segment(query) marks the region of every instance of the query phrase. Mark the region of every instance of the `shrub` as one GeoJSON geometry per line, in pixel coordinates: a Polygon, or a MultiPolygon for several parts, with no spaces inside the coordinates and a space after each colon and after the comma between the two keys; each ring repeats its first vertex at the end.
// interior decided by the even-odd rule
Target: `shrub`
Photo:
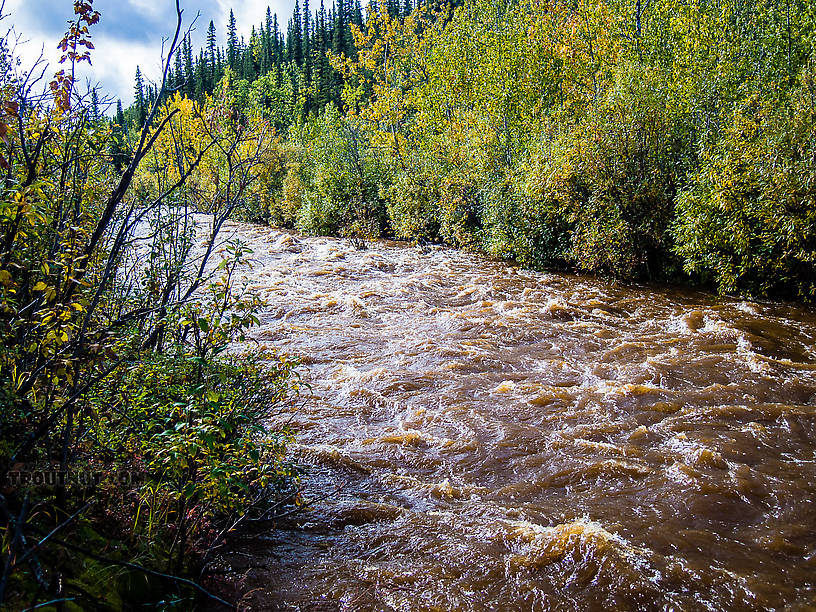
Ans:
{"type": "Polygon", "coordinates": [[[291,214],[286,205],[284,193],[285,181],[289,174],[293,148],[276,136],[269,147],[264,152],[259,165],[260,169],[257,178],[250,186],[244,199],[236,208],[232,216],[236,219],[255,223],[283,226],[291,222],[291,214]]]}
{"type": "Polygon", "coordinates": [[[89,407],[101,418],[95,428],[98,439],[119,457],[138,458],[148,475],[141,489],[133,527],[135,532],[148,534],[181,522],[189,511],[201,521],[213,523],[251,508],[270,487],[279,491],[290,486],[297,472],[284,458],[285,444],[291,436],[287,430],[271,431],[268,425],[269,419],[296,386],[295,363],[284,358],[256,355],[203,359],[176,351],[165,354],[153,353],[125,368],[111,379],[111,384],[89,397],[89,407]],[[116,406],[115,416],[110,417],[109,406],[116,406]]]}
{"type": "Polygon", "coordinates": [[[269,221],[270,225],[292,229],[296,226],[299,214],[303,204],[302,194],[303,190],[303,185],[301,181],[301,162],[295,158],[293,152],[293,157],[287,162],[285,175],[281,187],[280,198],[272,199],[269,206],[269,221]]]}
{"type": "Polygon", "coordinates": [[[411,165],[408,169],[394,172],[393,182],[381,189],[381,195],[386,203],[388,219],[394,235],[398,238],[417,242],[438,240],[440,235],[439,202],[439,176],[431,169],[432,161],[418,157],[411,160],[411,165]]]}
{"type": "Polygon", "coordinates": [[[588,114],[586,119],[568,131],[563,129],[550,153],[549,173],[539,198],[555,208],[554,215],[566,219],[571,229],[571,246],[568,256],[576,268],[626,279],[670,274],[673,268],[670,235],[667,231],[673,216],[673,205],[678,183],[683,180],[687,162],[684,157],[693,136],[670,111],[671,101],[665,85],[658,75],[641,66],[625,65],[617,69],[615,86],[606,94],[602,104],[588,114]]]}
{"type": "Polygon", "coordinates": [[[735,111],[731,123],[721,140],[705,153],[700,170],[693,176],[690,187],[679,196],[677,220],[673,226],[677,254],[682,257],[685,270],[715,284],[724,293],[780,294],[810,300],[816,298],[816,186],[812,178],[816,175],[816,88],[811,67],[802,73],[799,85],[787,103],[780,105],[764,103],[756,96],[748,97],[735,111]]]}
{"type": "Polygon", "coordinates": [[[557,185],[552,182],[554,174],[549,146],[544,142],[539,142],[528,150],[519,162],[517,171],[509,177],[498,179],[485,188],[484,246],[487,252],[498,257],[515,260],[523,265],[535,268],[565,267],[568,261],[572,225],[567,219],[557,185]]]}
{"type": "Polygon", "coordinates": [[[303,186],[302,203],[297,227],[307,232],[324,235],[346,235],[364,237],[376,237],[382,234],[387,226],[386,204],[380,196],[380,187],[388,184],[388,172],[385,164],[370,143],[361,127],[351,119],[341,119],[335,107],[329,106],[321,116],[310,118],[297,136],[302,148],[301,182],[303,186]]]}

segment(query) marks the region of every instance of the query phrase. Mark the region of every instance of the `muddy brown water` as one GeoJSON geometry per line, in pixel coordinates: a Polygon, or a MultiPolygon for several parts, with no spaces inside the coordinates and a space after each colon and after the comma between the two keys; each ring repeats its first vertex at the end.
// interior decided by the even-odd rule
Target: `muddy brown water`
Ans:
{"type": "Polygon", "coordinates": [[[617,285],[574,276],[526,271],[461,252],[376,241],[360,251],[344,240],[296,236],[264,228],[233,224],[227,229],[255,250],[251,285],[268,303],[255,337],[260,345],[303,356],[314,397],[284,416],[297,433],[293,456],[309,468],[307,497],[326,498],[288,522],[236,537],[221,561],[232,575],[243,608],[307,610],[665,610],[816,609],[816,315],[807,307],[728,300],[689,291],[617,285]]]}

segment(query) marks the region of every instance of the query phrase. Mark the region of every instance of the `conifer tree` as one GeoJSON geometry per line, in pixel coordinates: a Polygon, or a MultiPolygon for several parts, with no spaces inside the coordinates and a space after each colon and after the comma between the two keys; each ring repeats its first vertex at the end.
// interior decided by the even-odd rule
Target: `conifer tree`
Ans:
{"type": "Polygon", "coordinates": [[[304,0],[303,21],[303,39],[304,77],[307,84],[311,81],[312,63],[310,33],[310,17],[309,0],[304,0]]]}
{"type": "Polygon", "coordinates": [[[199,100],[203,100],[205,96],[211,89],[208,82],[209,80],[209,71],[204,50],[202,49],[197,60],[195,68],[194,91],[193,97],[199,100]]]}
{"type": "Polygon", "coordinates": [[[209,66],[209,72],[210,82],[214,83],[217,69],[216,62],[216,29],[212,20],[211,20],[209,24],[207,35],[207,59],[209,66]]]}
{"type": "Polygon", "coordinates": [[[121,100],[117,100],[116,113],[113,124],[110,144],[109,149],[112,163],[119,172],[127,160],[126,150],[124,145],[125,125],[125,118],[121,100]]]}
{"type": "Polygon", "coordinates": [[[183,61],[182,54],[178,51],[176,51],[174,60],[173,77],[170,81],[173,90],[180,90],[183,86],[185,80],[185,76],[183,68],[183,61]]]}
{"type": "Polygon", "coordinates": [[[157,92],[155,86],[151,85],[147,85],[146,90],[146,108],[152,108],[156,101],[157,96],[157,92]]]}
{"type": "Polygon", "coordinates": [[[299,0],[295,0],[294,14],[292,18],[291,27],[292,49],[291,58],[298,66],[302,66],[303,58],[302,16],[301,15],[299,0]]]}
{"type": "Polygon", "coordinates": [[[121,99],[118,99],[117,102],[116,114],[115,119],[115,123],[123,129],[125,125],[125,118],[123,109],[121,99]]]}
{"type": "Polygon", "coordinates": [[[227,62],[231,69],[237,70],[238,58],[238,43],[235,17],[232,8],[230,12],[227,31],[227,62]]]}
{"type": "Polygon", "coordinates": [[[273,35],[273,16],[269,5],[266,10],[265,21],[264,20],[265,31],[271,42],[273,35]]]}
{"type": "Polygon", "coordinates": [[[100,120],[101,116],[99,109],[99,103],[97,89],[94,87],[91,91],[90,113],[92,121],[97,122],[100,120]]]}
{"type": "Polygon", "coordinates": [[[261,64],[261,74],[265,74],[271,71],[274,65],[272,33],[272,16],[270,7],[267,7],[264,24],[261,30],[261,49],[262,53],[261,64]]]}
{"type": "Polygon", "coordinates": [[[309,0],[304,0],[303,13],[302,39],[303,51],[303,57],[308,59],[310,51],[310,17],[309,0]]]}
{"type": "Polygon", "coordinates": [[[249,43],[244,50],[241,73],[241,78],[245,79],[253,82],[258,75],[258,60],[261,52],[259,40],[254,25],[252,28],[249,43]]]}
{"type": "Polygon", "coordinates": [[[280,34],[277,14],[275,13],[273,17],[273,57],[273,64],[279,69],[282,60],[282,56],[280,38],[280,34]]]}
{"type": "Polygon", "coordinates": [[[313,78],[313,85],[315,92],[315,98],[314,103],[318,109],[323,108],[330,98],[331,82],[331,69],[326,54],[328,46],[327,42],[326,19],[326,13],[323,1],[321,3],[317,19],[315,44],[313,78]]]}
{"type": "Polygon", "coordinates": [[[337,0],[336,7],[336,12],[334,20],[334,36],[332,44],[332,50],[337,54],[342,54],[346,52],[346,33],[348,29],[346,15],[347,12],[345,0],[337,0]]]}
{"type": "MultiPolygon", "coordinates": [[[[359,27],[362,27],[363,23],[361,4],[360,0],[355,0],[353,13],[352,14],[352,22],[359,27]]],[[[406,0],[406,2],[410,2],[410,0],[406,0]]]]}
{"type": "Polygon", "coordinates": [[[137,114],[138,127],[142,127],[144,125],[146,118],[146,104],[144,86],[141,70],[139,66],[137,66],[135,80],[135,102],[137,114]]]}
{"type": "Polygon", "coordinates": [[[182,51],[184,63],[184,72],[185,76],[184,87],[184,92],[188,97],[193,98],[195,97],[195,69],[192,52],[192,47],[189,35],[182,40],[182,51]]]}
{"type": "Polygon", "coordinates": [[[293,39],[294,31],[292,19],[290,19],[287,25],[285,46],[286,52],[286,60],[289,62],[294,62],[294,49],[295,47],[293,39]]]}

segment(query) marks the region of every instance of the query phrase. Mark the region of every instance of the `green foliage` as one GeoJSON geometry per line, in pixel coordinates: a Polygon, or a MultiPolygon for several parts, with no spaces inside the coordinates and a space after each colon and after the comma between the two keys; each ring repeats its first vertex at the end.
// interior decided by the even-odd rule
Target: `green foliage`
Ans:
{"type": "MultiPolygon", "coordinates": [[[[195,553],[205,554],[220,532],[245,513],[265,512],[277,501],[290,500],[296,473],[283,458],[289,432],[266,429],[269,416],[299,387],[292,360],[274,354],[237,359],[223,357],[228,344],[245,340],[248,329],[258,323],[259,299],[247,290],[248,250],[234,242],[221,249],[220,229],[230,216],[264,210],[282,187],[286,164],[272,126],[250,97],[248,109],[240,109],[227,74],[220,92],[200,106],[178,95],[163,105],[165,86],[143,92],[144,126],[139,134],[125,134],[125,112],[112,125],[77,93],[72,73],[59,71],[43,97],[34,97],[9,74],[0,79],[0,275],[0,458],[4,472],[20,465],[73,473],[115,474],[120,468],[146,472],[144,484],[114,480],[57,486],[4,488],[0,501],[0,603],[20,604],[70,596],[91,607],[94,593],[115,607],[131,597],[102,583],[119,561],[137,559],[150,569],[186,573],[194,569],[195,553]],[[93,536],[112,545],[101,555],[93,549],[93,536]],[[59,538],[41,538],[59,526],[59,538]]],[[[79,0],[62,47],[71,63],[88,60],[88,27],[100,19],[90,1],[79,0]]],[[[142,593],[154,593],[141,574],[142,593]]]]}
{"type": "Polygon", "coordinates": [[[294,130],[296,143],[301,147],[300,180],[303,204],[299,214],[298,227],[309,232],[326,235],[339,234],[363,238],[380,236],[387,224],[386,204],[380,195],[380,187],[388,182],[388,169],[356,121],[342,118],[334,107],[330,106],[318,117],[311,118],[302,128],[294,130]]]}
{"type": "Polygon", "coordinates": [[[303,185],[301,180],[302,164],[294,159],[290,159],[287,164],[285,176],[281,188],[280,198],[272,202],[270,206],[270,224],[280,227],[295,229],[303,203],[303,185]]]}
{"type": "Polygon", "coordinates": [[[813,178],[816,174],[816,92],[812,70],[805,70],[789,102],[781,106],[762,102],[754,95],[739,106],[723,138],[704,155],[702,166],[678,200],[678,215],[674,228],[678,253],[684,260],[686,270],[716,284],[723,293],[748,292],[759,295],[778,294],[808,300],[816,298],[816,187],[813,178]]]}
{"type": "Polygon", "coordinates": [[[246,271],[252,268],[249,257],[253,252],[238,241],[230,240],[224,247],[222,257],[215,270],[215,274],[198,297],[186,302],[177,312],[178,344],[187,344],[187,350],[197,358],[205,362],[221,353],[233,342],[246,342],[248,329],[259,324],[258,314],[264,304],[256,294],[248,290],[249,279],[245,276],[238,278],[239,267],[246,271]]]}
{"type": "Polygon", "coordinates": [[[564,268],[569,260],[571,222],[564,213],[556,182],[547,181],[545,177],[554,177],[549,166],[550,161],[548,152],[530,150],[521,162],[519,171],[505,182],[498,182],[486,192],[485,233],[484,247],[488,253],[501,258],[516,260],[523,265],[534,268],[564,268]]]}
{"type": "MultiPolygon", "coordinates": [[[[211,21],[207,30],[205,47],[195,55],[190,36],[185,36],[168,76],[171,87],[189,99],[204,103],[208,96],[215,95],[224,76],[235,82],[234,92],[241,109],[253,107],[261,110],[279,132],[284,132],[290,125],[303,121],[309,113],[319,114],[328,103],[340,104],[340,77],[328,61],[327,52],[352,54],[350,24],[360,25],[362,18],[358,4],[355,11],[350,3],[344,3],[327,13],[323,6],[312,14],[306,0],[302,12],[297,2],[286,33],[280,30],[277,16],[268,9],[264,21],[253,26],[248,41],[238,34],[235,14],[231,10],[226,24],[227,38],[225,47],[217,47],[216,25],[211,21]]],[[[134,87],[136,101],[126,112],[131,122],[138,130],[143,126],[150,106],[165,94],[145,82],[138,70],[134,87]]]]}
{"type": "Polygon", "coordinates": [[[386,203],[390,227],[396,237],[416,242],[438,240],[440,235],[440,223],[438,205],[440,198],[439,175],[432,160],[420,155],[413,155],[410,159],[409,170],[394,172],[394,178],[390,185],[381,187],[381,194],[386,203]]]}
{"type": "MultiPolygon", "coordinates": [[[[292,22],[281,58],[257,79],[227,71],[227,95],[232,105],[246,115],[258,114],[289,135],[264,162],[269,170],[234,212],[238,217],[316,233],[355,236],[389,235],[414,241],[436,241],[516,260],[531,267],[569,267],[625,280],[692,278],[715,284],[721,291],[812,298],[811,140],[810,78],[816,10],[804,0],[775,4],[755,2],[687,3],[669,0],[647,3],[583,0],[569,4],[525,1],[500,6],[487,0],[473,0],[446,7],[424,4],[406,16],[386,2],[372,4],[365,22],[350,19],[346,4],[333,16],[298,17],[292,22]],[[345,116],[330,103],[342,89],[345,116]]],[[[262,32],[247,48],[262,56],[266,33],[262,32]]]]}
{"type": "Polygon", "coordinates": [[[668,256],[671,244],[666,230],[672,219],[676,187],[684,178],[691,135],[683,126],[682,117],[671,116],[672,106],[667,87],[655,72],[637,65],[629,64],[618,67],[603,101],[557,142],[552,154],[555,193],[547,194],[544,199],[558,203],[560,210],[555,214],[571,223],[571,247],[569,258],[577,268],[623,278],[650,277],[672,271],[673,264],[668,256]]]}
{"type": "MultiPolygon", "coordinates": [[[[373,6],[364,28],[353,28],[357,58],[332,57],[333,65],[343,72],[348,118],[363,121],[369,142],[387,158],[388,175],[378,190],[389,214],[383,231],[413,241],[438,240],[454,246],[481,250],[535,267],[565,266],[622,279],[680,278],[684,273],[716,284],[724,292],[789,295],[812,300],[812,93],[807,66],[812,60],[816,12],[812,4],[798,0],[779,5],[750,2],[688,4],[671,0],[631,4],[597,0],[581,0],[571,4],[522,2],[501,7],[486,0],[470,0],[450,12],[421,7],[408,17],[397,16],[385,2],[373,6]]],[[[303,175],[301,229],[322,233],[341,233],[353,209],[340,172],[326,180],[328,167],[303,175]]],[[[337,148],[336,133],[314,131],[304,154],[330,159],[318,141],[337,148]]],[[[297,203],[292,180],[289,202],[297,203]]]]}
{"type": "MultiPolygon", "coordinates": [[[[212,74],[231,74],[230,97],[241,112],[258,112],[281,133],[289,128],[289,146],[280,146],[262,186],[234,212],[240,218],[325,234],[360,236],[390,235],[414,241],[436,241],[514,259],[532,267],[565,266],[622,279],[697,279],[715,284],[721,291],[812,298],[807,206],[810,167],[795,156],[809,150],[808,116],[803,109],[808,65],[813,59],[816,7],[805,0],[766,4],[757,0],[693,3],[670,0],[630,3],[605,0],[522,2],[499,5],[488,0],[449,3],[422,3],[413,11],[401,10],[396,2],[373,2],[364,21],[344,1],[331,15],[296,11],[284,38],[270,16],[245,45],[234,36],[225,53],[229,66],[218,65],[213,41],[202,58],[212,74]],[[783,203],[781,214],[771,214],[770,198],[783,203]],[[343,96],[345,117],[332,109],[343,96]],[[753,133],[745,133],[750,122],[761,126],[753,133]]],[[[203,100],[217,80],[195,93],[203,100]]]]}
{"type": "MultiPolygon", "coordinates": [[[[229,517],[253,507],[261,497],[271,498],[270,487],[280,490],[290,487],[297,471],[284,459],[285,445],[291,435],[286,431],[270,431],[266,424],[296,383],[293,378],[295,362],[257,354],[241,357],[205,359],[180,352],[151,355],[122,369],[110,381],[110,385],[88,396],[89,409],[100,417],[96,429],[100,441],[119,456],[134,459],[145,469],[146,479],[140,486],[132,531],[145,537],[151,537],[192,516],[199,524],[188,525],[188,532],[198,532],[222,517],[229,517]]],[[[266,508],[262,504],[256,511],[261,512],[266,508]]]]}

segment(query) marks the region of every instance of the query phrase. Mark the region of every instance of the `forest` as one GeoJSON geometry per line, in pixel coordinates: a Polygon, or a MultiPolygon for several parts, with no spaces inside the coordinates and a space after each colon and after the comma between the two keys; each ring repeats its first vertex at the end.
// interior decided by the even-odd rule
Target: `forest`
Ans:
{"type": "Polygon", "coordinates": [[[583,272],[626,282],[658,281],[700,286],[723,294],[811,302],[816,298],[816,6],[807,0],[531,0],[350,4],[295,7],[285,31],[269,10],[247,40],[238,36],[233,13],[226,24],[227,47],[218,47],[216,24],[209,22],[206,47],[194,52],[180,7],[161,82],[148,84],[137,70],[134,104],[106,115],[96,91],[80,92],[74,70],[94,57],[93,32],[101,18],[90,0],[74,1],[75,18],[61,43],[63,62],[54,76],[20,68],[7,37],[0,47],[0,402],[0,458],[8,475],[0,493],[0,602],[29,609],[50,601],[73,609],[133,602],[184,606],[195,598],[219,599],[197,580],[199,570],[225,533],[244,520],[267,520],[302,503],[299,470],[285,452],[293,432],[268,429],[267,417],[295,400],[302,389],[299,362],[280,353],[234,353],[229,347],[246,339],[264,305],[240,271],[252,255],[243,243],[221,241],[223,223],[238,220],[351,239],[360,248],[377,238],[443,244],[536,269],[583,272]],[[72,480],[78,474],[94,475],[94,486],[72,480]],[[69,479],[65,487],[46,486],[53,477],[69,479]]]}
{"type": "MultiPolygon", "coordinates": [[[[186,41],[169,77],[179,97],[194,100],[203,113],[216,90],[224,92],[239,113],[274,125],[276,159],[263,186],[239,214],[249,220],[320,234],[395,238],[471,249],[539,269],[570,269],[630,281],[655,280],[697,284],[730,294],[812,301],[814,297],[814,175],[814,8],[809,2],[681,2],[638,0],[630,2],[471,2],[455,5],[381,3],[366,8],[341,2],[327,14],[323,5],[314,14],[297,4],[284,37],[270,12],[246,42],[236,38],[234,16],[227,25],[227,49],[215,47],[215,26],[210,22],[207,47],[195,58],[186,41]]],[[[115,120],[124,132],[138,127],[156,93],[136,76],[136,104],[115,120]]]]}

